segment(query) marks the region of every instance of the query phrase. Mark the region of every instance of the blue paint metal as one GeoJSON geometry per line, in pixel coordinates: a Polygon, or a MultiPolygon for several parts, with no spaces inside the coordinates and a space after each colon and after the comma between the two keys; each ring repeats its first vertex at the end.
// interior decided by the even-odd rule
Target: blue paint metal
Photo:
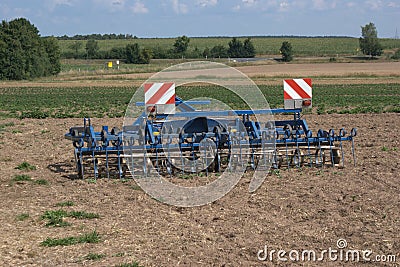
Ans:
{"type": "MultiPolygon", "coordinates": [[[[145,176],[149,170],[146,154],[155,154],[152,159],[158,172],[165,166],[171,176],[171,151],[180,151],[181,170],[184,171],[184,157],[183,153],[190,152],[193,165],[195,160],[195,154],[200,151],[200,141],[207,138],[215,142],[216,152],[214,163],[214,170],[219,171],[221,167],[221,156],[225,151],[229,154],[233,143],[239,145],[239,161],[243,164],[242,158],[249,157],[250,166],[254,169],[261,158],[266,166],[266,157],[274,159],[273,166],[279,166],[278,158],[283,159],[278,153],[284,148],[287,168],[293,167],[300,167],[302,159],[301,151],[306,151],[309,166],[318,166],[316,157],[320,158],[321,166],[324,166],[323,151],[327,145],[330,156],[331,165],[334,166],[334,150],[340,150],[341,162],[344,167],[344,159],[343,142],[350,141],[353,159],[355,164],[354,138],[358,132],[354,128],[348,136],[342,128],[337,136],[332,128],[326,135],[324,130],[319,130],[317,136],[313,136],[306,121],[300,117],[302,109],[270,109],[248,110],[212,111],[196,111],[192,104],[210,104],[210,101],[184,101],[176,96],[176,104],[183,111],[175,114],[156,114],[157,121],[167,118],[180,118],[194,122],[180,133],[173,133],[163,130],[163,124],[146,118],[143,112],[131,126],[125,126],[122,132],[109,131],[109,126],[103,126],[101,132],[95,132],[89,117],[84,119],[83,127],[72,127],[65,137],[73,142],[75,148],[74,153],[77,171],[82,178],[85,174],[85,164],[84,159],[89,159],[93,166],[93,175],[96,179],[99,175],[99,164],[98,157],[105,156],[106,178],[113,176],[110,170],[112,162],[116,160],[117,176],[121,179],[124,175],[124,169],[122,165],[125,157],[123,151],[130,151],[131,174],[135,175],[134,171],[139,165],[135,163],[134,153],[143,155],[143,172],[145,176]],[[265,114],[293,114],[293,120],[282,120],[274,121],[274,127],[268,128],[261,127],[261,122],[252,120],[252,115],[263,115],[265,114]],[[209,117],[231,117],[240,115],[243,119],[227,120],[228,125],[219,125],[212,130],[205,130],[203,124],[215,126],[216,122],[209,117]],[[245,155],[242,151],[247,144],[250,149],[250,155],[245,155]],[[274,153],[266,152],[265,147],[274,147],[274,153]],[[313,160],[311,150],[315,150],[315,160],[313,160]],[[207,119],[199,120],[202,116],[207,119]],[[172,140],[179,140],[174,144],[172,140]],[[337,148],[335,143],[340,143],[337,148]]],[[[138,101],[137,105],[145,105],[138,101]]],[[[192,169],[198,169],[194,164],[192,169]]],[[[209,170],[205,168],[208,175],[209,170]]]]}

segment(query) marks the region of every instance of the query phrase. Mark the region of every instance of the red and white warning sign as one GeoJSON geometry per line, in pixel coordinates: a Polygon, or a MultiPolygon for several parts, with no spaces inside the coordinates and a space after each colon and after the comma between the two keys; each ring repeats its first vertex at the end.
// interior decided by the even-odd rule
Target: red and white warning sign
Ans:
{"type": "Polygon", "coordinates": [[[167,83],[148,83],[144,84],[145,99],[145,103],[146,109],[148,113],[169,114],[175,114],[175,83],[169,82],[167,83]]]}
{"type": "Polygon", "coordinates": [[[312,80],[308,78],[306,79],[294,79],[284,80],[284,101],[285,109],[309,108],[312,104],[312,80]]]}

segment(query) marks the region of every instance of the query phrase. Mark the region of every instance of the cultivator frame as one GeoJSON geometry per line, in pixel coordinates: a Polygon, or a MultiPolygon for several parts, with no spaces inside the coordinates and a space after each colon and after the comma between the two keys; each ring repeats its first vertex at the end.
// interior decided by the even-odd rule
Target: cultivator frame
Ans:
{"type": "Polygon", "coordinates": [[[178,173],[219,172],[224,170],[247,169],[260,170],[274,168],[288,168],[305,166],[314,167],[335,166],[344,168],[345,162],[343,142],[351,142],[351,154],[355,165],[354,137],[358,134],[356,128],[351,129],[349,135],[343,127],[337,133],[333,128],[328,131],[320,129],[315,136],[301,116],[303,109],[310,105],[310,99],[302,102],[296,101],[295,108],[287,109],[273,109],[214,111],[198,111],[191,105],[198,104],[210,104],[210,101],[186,101],[176,96],[173,103],[182,112],[168,114],[155,112],[155,106],[150,108],[143,102],[136,103],[137,106],[146,106],[146,110],[136,120],[132,125],[124,126],[122,131],[115,127],[110,130],[108,126],[102,126],[101,131],[96,132],[90,118],[84,118],[83,126],[73,127],[65,134],[65,138],[73,141],[76,167],[79,177],[91,176],[95,178],[106,177],[146,176],[153,172],[168,176],[178,173]],[[253,119],[258,115],[276,115],[274,114],[293,115],[292,119],[261,122],[253,119]],[[180,120],[173,120],[179,117],[185,118],[180,120]]]}

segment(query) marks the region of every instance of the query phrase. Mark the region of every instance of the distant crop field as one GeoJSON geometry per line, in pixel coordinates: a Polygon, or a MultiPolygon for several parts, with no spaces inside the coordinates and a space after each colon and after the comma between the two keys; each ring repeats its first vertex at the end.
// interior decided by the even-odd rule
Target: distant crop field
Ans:
{"type": "MultiPolygon", "coordinates": [[[[256,49],[257,54],[262,55],[278,55],[282,42],[289,41],[292,45],[295,56],[313,56],[360,55],[359,49],[359,42],[358,38],[344,37],[253,37],[252,41],[256,49]]],[[[113,48],[124,47],[128,44],[133,43],[137,43],[142,47],[149,48],[153,50],[162,49],[172,49],[176,38],[140,38],[128,40],[98,40],[99,48],[102,51],[107,51],[113,48]]],[[[203,52],[206,47],[210,49],[216,45],[223,45],[227,47],[231,37],[191,37],[189,45],[189,50],[193,50],[196,48],[203,52]]],[[[385,39],[379,39],[384,49],[391,49],[400,48],[400,39],[385,39]]],[[[72,51],[69,47],[76,40],[60,40],[59,42],[62,52],[72,51]]],[[[82,39],[82,45],[79,51],[84,53],[86,41],[82,39]]],[[[246,37],[239,38],[242,42],[246,37]]]]}
{"type": "MultiPolygon", "coordinates": [[[[53,117],[57,118],[80,117],[123,117],[130,100],[136,88],[128,87],[117,87],[48,87],[0,88],[0,117],[29,118],[42,118],[53,117]]],[[[367,113],[400,112],[400,84],[380,84],[318,85],[313,88],[313,107],[312,113],[367,113]]],[[[192,86],[188,87],[177,87],[177,94],[184,99],[189,99],[206,96],[219,100],[228,105],[233,109],[243,109],[245,105],[229,91],[221,87],[213,86],[192,86]]],[[[271,108],[283,107],[282,86],[259,85],[271,108]]]]}

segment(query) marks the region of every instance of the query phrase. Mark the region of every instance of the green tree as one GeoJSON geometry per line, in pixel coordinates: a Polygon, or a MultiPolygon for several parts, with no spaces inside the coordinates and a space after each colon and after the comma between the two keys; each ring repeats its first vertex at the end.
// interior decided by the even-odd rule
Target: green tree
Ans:
{"type": "Polygon", "coordinates": [[[400,49],[397,49],[392,57],[392,59],[400,59],[400,49]]]}
{"type": "Polygon", "coordinates": [[[87,58],[93,59],[97,57],[99,49],[98,43],[97,41],[93,39],[89,39],[86,44],[86,48],[87,58]]]}
{"type": "Polygon", "coordinates": [[[251,43],[251,38],[248,38],[244,41],[243,46],[243,50],[244,54],[243,57],[248,57],[250,58],[255,57],[256,53],[255,47],[254,46],[252,42],[251,43]]]}
{"type": "Polygon", "coordinates": [[[243,43],[235,37],[233,37],[233,39],[227,44],[229,45],[228,52],[229,57],[236,58],[244,57],[243,56],[244,52],[243,43]]]}
{"type": "Polygon", "coordinates": [[[68,48],[69,48],[75,52],[75,58],[79,58],[79,50],[80,50],[82,46],[82,42],[78,41],[75,41],[69,45],[68,48]]]}
{"type": "Polygon", "coordinates": [[[126,47],[126,61],[127,63],[136,64],[147,64],[149,63],[152,56],[152,54],[151,50],[147,49],[140,49],[138,42],[133,44],[128,44],[126,47]]]}
{"type": "Polygon", "coordinates": [[[363,53],[364,55],[368,55],[371,57],[379,56],[381,55],[383,50],[381,44],[379,43],[377,31],[375,26],[373,23],[369,23],[363,27],[361,25],[362,33],[362,37],[359,38],[360,49],[363,53]]]}
{"type": "Polygon", "coordinates": [[[151,59],[153,55],[152,50],[148,49],[149,48],[145,48],[141,50],[140,51],[140,58],[141,60],[140,64],[149,64],[151,59]]]}
{"type": "Polygon", "coordinates": [[[61,70],[61,66],[60,59],[61,53],[60,48],[58,44],[58,40],[54,37],[48,37],[43,39],[43,45],[48,57],[49,63],[48,68],[47,68],[49,73],[53,75],[54,75],[58,74],[61,70]]]}
{"type": "Polygon", "coordinates": [[[191,39],[184,35],[180,37],[179,37],[175,40],[174,47],[174,52],[177,54],[184,54],[187,50],[190,40],[191,39]]]}
{"type": "Polygon", "coordinates": [[[284,41],[281,46],[280,51],[280,52],[282,55],[282,60],[285,62],[289,62],[293,60],[293,52],[291,43],[287,41],[284,41]]]}
{"type": "Polygon", "coordinates": [[[19,80],[24,79],[28,79],[60,73],[59,63],[60,57],[58,52],[59,48],[57,40],[53,39],[50,40],[40,37],[38,29],[25,18],[19,18],[8,22],[2,21],[0,28],[0,63],[2,67],[0,69],[0,79],[19,80]]]}
{"type": "Polygon", "coordinates": [[[202,55],[204,58],[209,58],[211,54],[210,53],[210,49],[207,47],[206,47],[203,52],[202,55]]]}
{"type": "Polygon", "coordinates": [[[226,47],[222,45],[215,45],[210,51],[210,56],[213,58],[227,58],[228,56],[228,51],[226,47]]]}

